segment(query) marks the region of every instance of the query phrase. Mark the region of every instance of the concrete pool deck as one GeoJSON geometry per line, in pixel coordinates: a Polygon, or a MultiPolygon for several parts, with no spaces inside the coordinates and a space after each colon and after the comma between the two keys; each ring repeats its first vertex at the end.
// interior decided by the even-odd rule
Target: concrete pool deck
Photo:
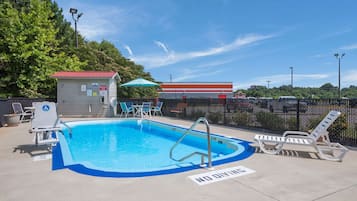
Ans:
{"type": "MultiPolygon", "coordinates": [[[[288,201],[306,201],[310,200],[327,201],[343,201],[356,200],[357,186],[357,151],[351,148],[342,162],[332,162],[319,159],[314,153],[306,152],[312,149],[301,147],[289,147],[280,156],[264,154],[257,149],[256,153],[247,159],[214,167],[217,170],[237,166],[243,166],[255,170],[255,173],[202,186],[198,185],[188,178],[188,176],[208,172],[205,168],[176,174],[136,178],[105,178],[82,175],[67,169],[51,171],[51,160],[33,161],[32,156],[42,153],[46,153],[46,150],[33,146],[32,139],[33,135],[28,133],[30,123],[24,123],[16,127],[0,127],[0,201],[17,200],[33,200],[37,201],[48,200],[64,200],[68,201],[75,200],[123,200],[127,201],[134,200],[168,200],[173,201],[184,200],[191,201],[196,200],[209,201],[218,200],[271,201],[275,200],[288,201]]],[[[211,132],[251,141],[257,132],[219,126],[211,125],[211,132]]],[[[188,127],[194,122],[162,117],[153,117],[154,120],[188,127]]],[[[205,129],[204,125],[198,125],[198,129],[205,129]]]]}

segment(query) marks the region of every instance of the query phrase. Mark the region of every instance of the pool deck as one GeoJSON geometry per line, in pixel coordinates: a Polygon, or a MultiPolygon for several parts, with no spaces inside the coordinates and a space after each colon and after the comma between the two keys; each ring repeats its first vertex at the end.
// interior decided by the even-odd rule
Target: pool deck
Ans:
{"type": "MultiPolygon", "coordinates": [[[[33,161],[31,156],[47,152],[39,147],[33,146],[32,139],[33,135],[28,133],[30,123],[24,123],[16,127],[0,127],[0,201],[19,200],[50,201],[54,200],[69,201],[73,200],[100,201],[121,200],[125,201],[136,200],[174,201],[183,200],[191,201],[195,200],[210,201],[236,200],[247,201],[328,201],[348,201],[356,200],[357,188],[357,151],[352,147],[345,157],[343,162],[332,162],[319,159],[315,154],[307,152],[310,148],[291,146],[280,155],[273,155],[263,154],[257,149],[256,153],[247,159],[214,167],[217,170],[237,166],[243,166],[255,170],[255,173],[234,178],[202,186],[198,185],[188,178],[188,176],[208,172],[205,168],[176,174],[136,178],[105,178],[82,175],[67,169],[51,171],[51,160],[33,161]]],[[[211,125],[211,132],[235,137],[246,140],[251,141],[257,132],[219,126],[211,125]]],[[[155,120],[188,127],[194,122],[162,117],[154,117],[155,120]]],[[[204,125],[199,125],[199,129],[204,129],[204,125]]]]}

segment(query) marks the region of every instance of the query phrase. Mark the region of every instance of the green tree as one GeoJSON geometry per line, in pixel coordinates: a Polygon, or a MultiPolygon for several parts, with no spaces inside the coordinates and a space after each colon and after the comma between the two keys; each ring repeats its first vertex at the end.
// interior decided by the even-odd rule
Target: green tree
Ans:
{"type": "Polygon", "coordinates": [[[76,56],[71,56],[60,50],[58,40],[56,40],[56,35],[59,30],[55,28],[53,20],[52,22],[53,15],[50,5],[47,1],[31,0],[24,8],[19,5],[15,8],[10,0],[5,0],[0,6],[0,54],[1,66],[0,70],[2,77],[0,81],[0,88],[6,95],[11,94],[17,96],[37,97],[42,96],[53,96],[55,93],[55,82],[49,78],[54,72],[62,70],[79,70],[83,65],[76,56]]]}
{"type": "MultiPolygon", "coordinates": [[[[100,71],[113,71],[118,72],[121,78],[121,83],[125,83],[139,77],[156,82],[151,76],[150,73],[144,71],[144,67],[136,64],[132,61],[122,56],[119,50],[111,43],[108,41],[104,40],[100,43],[93,41],[87,42],[74,53],[79,57],[81,61],[87,62],[87,65],[83,67],[83,70],[100,71]]],[[[155,88],[136,88],[118,87],[118,97],[127,98],[154,97],[158,96],[155,88]]]]}
{"type": "MultiPolygon", "coordinates": [[[[278,98],[279,96],[283,96],[290,95],[295,96],[298,98],[311,98],[318,99],[316,98],[327,99],[333,99],[337,97],[337,92],[338,88],[334,86],[330,83],[327,83],[322,85],[322,86],[318,88],[306,87],[307,88],[301,87],[294,87],[293,89],[289,86],[285,85],[268,89],[265,87],[257,87],[251,88],[247,90],[239,90],[245,92],[246,96],[261,97],[269,97],[278,98]]],[[[351,87],[341,89],[341,93],[343,97],[353,98],[357,98],[357,87],[352,85],[351,87]]]]}
{"type": "MultiPolygon", "coordinates": [[[[65,50],[71,49],[73,50],[75,43],[75,33],[73,29],[71,28],[70,24],[71,23],[66,21],[63,15],[63,11],[62,9],[58,7],[58,5],[55,1],[51,2],[51,0],[47,0],[48,3],[53,13],[53,16],[49,18],[54,22],[54,27],[58,30],[56,34],[56,38],[59,42],[59,47],[64,49],[65,50]]],[[[80,34],[79,37],[79,43],[81,44],[83,43],[83,39],[80,34]]]]}

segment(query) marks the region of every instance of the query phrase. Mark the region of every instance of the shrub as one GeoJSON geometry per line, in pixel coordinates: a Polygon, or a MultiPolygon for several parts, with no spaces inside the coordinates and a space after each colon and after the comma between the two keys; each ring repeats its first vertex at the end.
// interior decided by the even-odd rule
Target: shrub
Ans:
{"type": "MultiPolygon", "coordinates": [[[[335,120],[335,122],[328,128],[328,132],[332,135],[339,136],[343,131],[347,130],[348,125],[347,122],[346,116],[345,114],[341,114],[339,118],[335,120]]],[[[311,130],[315,128],[322,120],[326,115],[323,115],[317,118],[310,119],[309,122],[308,129],[311,130]]]]}
{"type": "Polygon", "coordinates": [[[293,117],[294,118],[289,118],[286,123],[287,123],[287,128],[285,129],[290,130],[297,130],[296,123],[297,125],[297,119],[293,117]]]}
{"type": "Polygon", "coordinates": [[[216,124],[220,122],[223,118],[222,117],[222,113],[218,112],[211,112],[210,114],[209,112],[208,119],[210,122],[211,123],[216,124]]]}
{"type": "Polygon", "coordinates": [[[247,112],[238,112],[234,113],[232,118],[233,122],[239,126],[239,125],[243,126],[247,126],[252,122],[252,118],[250,114],[247,112]]]}
{"type": "Polygon", "coordinates": [[[258,122],[260,123],[263,128],[265,128],[273,130],[284,130],[284,126],[283,122],[284,122],[282,118],[273,113],[265,112],[259,112],[255,114],[258,122]]]}
{"type": "Polygon", "coordinates": [[[205,112],[199,110],[197,111],[194,110],[194,112],[193,110],[190,116],[190,119],[196,120],[201,117],[205,117],[205,112]]]}

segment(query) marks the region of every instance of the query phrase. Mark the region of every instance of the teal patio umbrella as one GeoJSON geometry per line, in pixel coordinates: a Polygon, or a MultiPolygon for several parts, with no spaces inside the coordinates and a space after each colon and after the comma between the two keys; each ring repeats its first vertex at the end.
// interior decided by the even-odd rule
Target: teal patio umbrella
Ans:
{"type": "MultiPolygon", "coordinates": [[[[126,83],[119,85],[122,87],[141,87],[139,88],[143,87],[145,88],[148,87],[159,87],[159,84],[142,78],[137,78],[137,79],[130,81],[126,83]]],[[[142,99],[142,95],[140,92],[140,96],[142,99]]]]}
{"type": "Polygon", "coordinates": [[[159,84],[155,83],[145,79],[141,78],[137,78],[137,79],[130,81],[126,83],[119,85],[122,87],[152,87],[159,86],[159,84]]]}

